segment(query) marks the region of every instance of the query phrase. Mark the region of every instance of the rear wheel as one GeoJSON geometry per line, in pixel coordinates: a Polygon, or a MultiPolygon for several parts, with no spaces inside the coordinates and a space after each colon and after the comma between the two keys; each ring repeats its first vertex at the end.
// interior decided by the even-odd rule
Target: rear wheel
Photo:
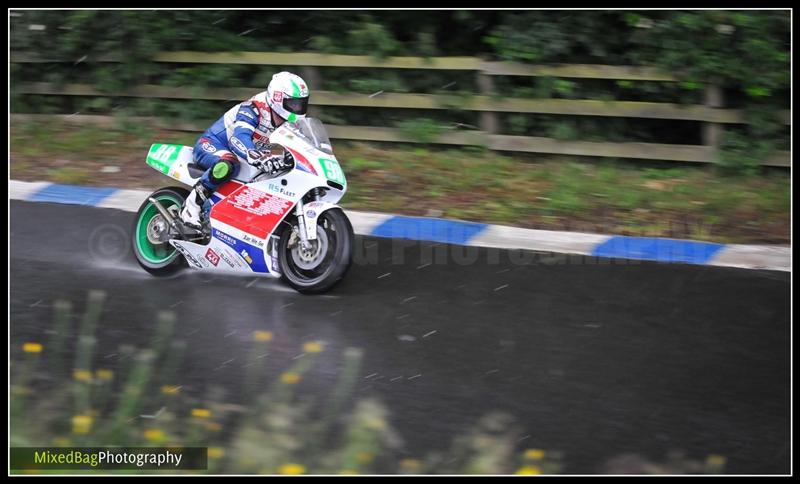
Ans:
{"type": "Polygon", "coordinates": [[[302,293],[310,294],[328,291],[344,277],[352,261],[354,239],[353,230],[350,222],[342,210],[338,208],[333,208],[321,214],[317,220],[317,240],[310,241],[311,247],[307,249],[302,248],[296,232],[293,227],[287,226],[282,232],[278,246],[278,257],[282,278],[292,287],[302,293]]]}
{"type": "Polygon", "coordinates": [[[184,201],[190,192],[182,187],[171,187],[157,190],[148,197],[139,208],[132,229],[132,245],[135,257],[140,266],[150,273],[157,276],[167,276],[187,265],[185,260],[177,250],[167,241],[172,237],[168,223],[155,206],[148,198],[155,198],[173,217],[177,218],[184,201]]]}

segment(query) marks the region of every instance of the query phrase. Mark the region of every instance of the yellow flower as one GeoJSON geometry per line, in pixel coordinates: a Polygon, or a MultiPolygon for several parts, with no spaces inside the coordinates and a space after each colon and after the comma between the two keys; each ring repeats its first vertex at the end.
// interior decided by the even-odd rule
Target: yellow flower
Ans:
{"type": "Polygon", "coordinates": [[[356,454],[356,458],[360,465],[361,464],[367,464],[371,462],[373,460],[374,456],[372,453],[368,452],[360,452],[356,454]]]}
{"type": "Polygon", "coordinates": [[[299,374],[291,372],[286,372],[281,375],[281,381],[285,384],[290,385],[298,383],[301,379],[301,376],[299,374]]]}
{"type": "Polygon", "coordinates": [[[107,381],[113,379],[113,371],[106,369],[98,369],[95,373],[98,379],[107,381]]]}
{"type": "Polygon", "coordinates": [[[712,454],[707,456],[706,460],[706,464],[710,466],[721,467],[725,465],[727,460],[723,455],[712,454]]]}
{"type": "Polygon", "coordinates": [[[303,351],[307,353],[319,353],[323,351],[323,347],[321,343],[317,341],[310,342],[306,342],[303,346],[303,351]]]}
{"type": "Polygon", "coordinates": [[[92,380],[92,375],[90,371],[81,369],[73,369],[73,378],[79,381],[88,382],[92,380]]]}
{"type": "Polygon", "coordinates": [[[527,449],[524,454],[524,458],[534,460],[539,460],[543,459],[545,455],[545,451],[540,449],[527,449]]]}
{"type": "Polygon", "coordinates": [[[338,474],[341,475],[357,475],[359,474],[357,471],[349,469],[342,469],[344,470],[340,470],[338,474]]]}
{"type": "Polygon", "coordinates": [[[206,429],[213,432],[217,432],[221,430],[222,427],[220,423],[214,422],[207,422],[206,425],[206,429]]]}
{"type": "Polygon", "coordinates": [[[217,447],[209,447],[207,451],[207,455],[209,459],[210,458],[214,459],[223,457],[225,453],[223,448],[217,447]]]}
{"type": "Polygon", "coordinates": [[[23,344],[23,351],[27,353],[39,353],[42,351],[43,347],[40,343],[32,342],[28,342],[23,344]]]}
{"type": "Polygon", "coordinates": [[[68,439],[63,437],[57,437],[52,440],[53,445],[57,447],[68,447],[72,445],[72,441],[68,439]]]}
{"type": "Polygon", "coordinates": [[[298,475],[306,473],[306,469],[303,465],[291,463],[282,465],[279,469],[279,474],[286,475],[298,475]]]}
{"type": "Polygon", "coordinates": [[[179,393],[181,387],[177,386],[167,385],[163,385],[161,388],[161,392],[164,394],[171,395],[175,395],[179,393]]]}
{"type": "Polygon", "coordinates": [[[387,424],[386,420],[380,417],[376,416],[370,416],[366,418],[364,422],[367,428],[378,430],[383,430],[387,428],[387,424]]]}
{"type": "Polygon", "coordinates": [[[541,469],[537,466],[529,465],[531,466],[524,466],[516,471],[515,475],[540,475],[541,473],[541,469]]]}
{"type": "Polygon", "coordinates": [[[162,442],[166,440],[166,436],[162,430],[158,429],[146,429],[144,432],[144,436],[148,441],[156,443],[162,442]]]}
{"type": "Polygon", "coordinates": [[[86,434],[90,432],[93,420],[91,416],[87,415],[77,415],[72,417],[72,421],[73,433],[80,434],[86,434]]]}
{"type": "Polygon", "coordinates": [[[207,409],[199,408],[196,408],[192,409],[191,414],[193,417],[202,418],[210,418],[211,414],[211,411],[207,409]]]}
{"type": "Polygon", "coordinates": [[[267,342],[272,340],[273,338],[273,333],[270,331],[255,331],[253,335],[255,341],[262,342],[267,342]]]}
{"type": "Polygon", "coordinates": [[[405,471],[413,473],[417,473],[422,469],[422,464],[419,460],[415,459],[404,459],[400,461],[400,467],[405,471]]]}

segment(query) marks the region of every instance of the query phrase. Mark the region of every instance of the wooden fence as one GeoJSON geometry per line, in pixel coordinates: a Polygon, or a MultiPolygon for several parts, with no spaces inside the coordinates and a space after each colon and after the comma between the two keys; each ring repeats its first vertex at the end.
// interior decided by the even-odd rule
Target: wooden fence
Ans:
{"type": "MultiPolygon", "coordinates": [[[[675,78],[650,67],[587,65],[532,65],[504,62],[490,62],[471,57],[445,57],[441,58],[395,57],[379,61],[367,56],[247,52],[232,53],[165,52],[154,56],[156,62],[206,64],[242,64],[295,66],[311,85],[318,84],[320,67],[427,69],[474,72],[479,92],[469,98],[446,95],[383,93],[371,95],[314,90],[311,100],[316,109],[327,106],[392,109],[459,109],[480,113],[480,130],[455,130],[438,135],[432,142],[454,145],[481,145],[494,150],[709,163],[715,161],[725,124],[743,123],[743,114],[737,110],[724,108],[722,90],[715,86],[705,86],[705,104],[698,105],[646,102],[554,99],[497,99],[494,95],[494,77],[499,76],[546,76],[570,78],[675,82],[675,78]],[[693,145],[629,142],[568,141],[542,137],[499,135],[498,113],[524,113],[676,120],[702,122],[702,145],[693,145]]],[[[124,97],[219,100],[236,101],[247,98],[263,88],[180,88],[155,85],[138,85],[113,95],[124,97]]],[[[397,128],[329,125],[331,138],[355,140],[395,142],[413,142],[397,128]]],[[[109,96],[86,84],[53,85],[48,83],[30,82],[15,86],[15,91],[26,94],[70,96],[109,96]]],[[[85,58],[71,61],[44,58],[29,53],[11,52],[11,63],[94,62],[121,62],[119,58],[109,57],[85,58]]],[[[783,151],[761,162],[765,165],[790,167],[790,153],[783,151]]],[[[66,118],[80,122],[110,122],[111,117],[77,115],[66,118]]],[[[174,129],[198,131],[207,127],[188,123],[171,124],[174,129]]],[[[790,125],[790,111],[785,111],[784,122],[790,125]]]]}

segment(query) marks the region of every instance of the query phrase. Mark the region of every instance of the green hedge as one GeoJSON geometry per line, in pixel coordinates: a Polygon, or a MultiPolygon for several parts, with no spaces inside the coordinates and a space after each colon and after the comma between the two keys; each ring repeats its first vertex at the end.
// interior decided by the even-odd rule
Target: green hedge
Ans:
{"type": "MultiPolygon", "coordinates": [[[[678,83],[499,77],[496,84],[510,97],[545,97],[642,100],[687,103],[701,103],[705,82],[723,86],[727,105],[743,108],[747,114],[745,130],[726,130],[722,162],[733,171],[749,172],[752,160],[788,143],[788,131],[778,120],[779,112],[789,107],[790,17],[789,10],[751,11],[377,11],[81,11],[10,11],[10,48],[76,60],[72,63],[11,66],[13,106],[45,113],[53,103],[39,98],[20,98],[13,88],[16,81],[89,82],[110,95],[124,87],[140,83],[203,87],[262,86],[279,66],[193,65],[158,64],[150,60],[155,52],[174,50],[213,51],[312,51],[357,55],[480,56],[490,59],[540,63],[584,63],[656,66],[679,78],[678,83]],[[127,60],[118,64],[93,64],[82,60],[103,54],[117,54],[127,60]]],[[[473,73],[329,68],[321,71],[322,89],[345,92],[476,92],[473,73]]],[[[619,126],[588,118],[581,129],[613,139],[619,126]]],[[[333,111],[329,116],[351,124],[375,115],[364,109],[349,109],[344,115],[333,111]]],[[[652,123],[654,140],[674,122],[652,123]]],[[[187,103],[162,102],[168,111],[185,110],[187,103]]],[[[543,131],[569,131],[562,119],[543,131]]],[[[520,131],[524,116],[517,116],[514,126],[505,130],[520,131]]],[[[207,103],[197,101],[196,109],[203,112],[207,103]]],[[[528,123],[523,130],[532,130],[537,125],[528,123]]],[[[442,115],[425,113],[427,119],[442,115]]]]}

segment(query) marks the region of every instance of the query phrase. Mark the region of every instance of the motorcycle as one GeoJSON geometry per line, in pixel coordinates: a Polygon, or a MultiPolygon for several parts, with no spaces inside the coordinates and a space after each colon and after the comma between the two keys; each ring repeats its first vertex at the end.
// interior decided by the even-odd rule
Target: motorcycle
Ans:
{"type": "MultiPolygon", "coordinates": [[[[352,262],[354,238],[352,226],[344,211],[336,204],[345,194],[347,187],[345,176],[335,156],[323,123],[319,119],[307,117],[296,123],[284,123],[271,134],[268,161],[242,164],[236,177],[221,185],[204,205],[200,228],[185,224],[179,214],[190,191],[182,186],[157,189],[142,204],[138,211],[131,231],[133,252],[140,266],[155,276],[167,276],[185,267],[207,271],[219,271],[247,276],[260,275],[279,278],[301,293],[320,293],[329,290],[343,278],[352,262]]],[[[146,161],[154,169],[190,187],[197,183],[205,170],[194,162],[193,147],[158,143],[151,146],[146,161]]]]}

